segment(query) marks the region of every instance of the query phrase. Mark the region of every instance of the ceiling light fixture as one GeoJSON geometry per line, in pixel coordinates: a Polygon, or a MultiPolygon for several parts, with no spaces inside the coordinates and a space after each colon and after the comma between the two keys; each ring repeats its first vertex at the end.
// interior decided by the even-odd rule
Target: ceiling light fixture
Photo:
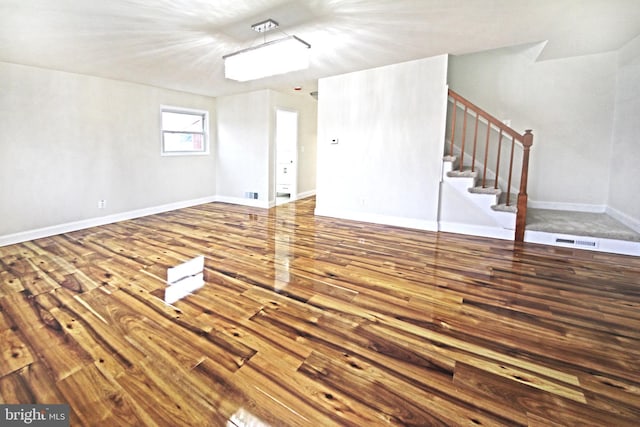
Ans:
{"type": "Polygon", "coordinates": [[[279,27],[279,26],[278,22],[277,22],[272,19],[268,19],[255,24],[254,24],[250,27],[255,31],[261,33],[270,31],[279,27]]]}
{"type": "MultiPolygon", "coordinates": [[[[230,54],[223,56],[226,78],[242,82],[309,68],[309,54],[310,44],[293,35],[271,41],[230,54]]],[[[271,19],[250,26],[255,32],[264,33],[280,27],[278,23],[271,19]]]]}

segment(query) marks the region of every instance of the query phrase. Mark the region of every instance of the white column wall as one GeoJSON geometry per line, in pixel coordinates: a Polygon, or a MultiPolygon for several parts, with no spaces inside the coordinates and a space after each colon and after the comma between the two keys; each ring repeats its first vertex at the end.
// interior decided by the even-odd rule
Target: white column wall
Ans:
{"type": "Polygon", "coordinates": [[[260,90],[242,94],[225,96],[217,98],[217,137],[218,141],[216,154],[217,164],[217,194],[219,200],[262,207],[269,207],[269,191],[270,145],[272,129],[271,110],[271,90],[260,90]],[[245,198],[245,192],[258,192],[258,200],[245,198]]]}
{"type": "Polygon", "coordinates": [[[438,203],[446,111],[446,92],[447,55],[440,56],[321,79],[319,83],[318,132],[317,214],[433,230],[437,229],[438,203]],[[330,143],[337,138],[338,144],[330,143]]]}

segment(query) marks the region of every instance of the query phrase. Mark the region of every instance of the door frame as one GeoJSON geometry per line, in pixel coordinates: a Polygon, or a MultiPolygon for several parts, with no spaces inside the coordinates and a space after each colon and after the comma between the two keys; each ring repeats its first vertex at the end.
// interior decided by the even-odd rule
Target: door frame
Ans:
{"type": "Polygon", "coordinates": [[[295,114],[296,119],[295,123],[296,127],[295,136],[295,143],[293,151],[293,164],[291,190],[289,201],[297,200],[298,180],[298,149],[300,141],[300,114],[298,110],[282,107],[276,107],[275,109],[274,156],[273,178],[274,202],[276,201],[278,184],[277,178],[278,176],[277,170],[278,166],[278,146],[279,144],[278,129],[279,112],[295,114]]]}

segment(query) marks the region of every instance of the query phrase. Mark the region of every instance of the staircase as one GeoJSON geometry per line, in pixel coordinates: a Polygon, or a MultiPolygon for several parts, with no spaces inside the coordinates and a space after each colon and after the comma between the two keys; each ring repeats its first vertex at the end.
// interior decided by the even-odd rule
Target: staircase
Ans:
{"type": "Polygon", "coordinates": [[[513,230],[513,238],[517,241],[523,242],[528,195],[526,191],[530,148],[534,137],[529,129],[522,135],[450,89],[449,98],[448,131],[446,153],[443,159],[443,179],[487,217],[492,218],[498,226],[505,230],[513,230]]]}
{"type": "Polygon", "coordinates": [[[488,216],[492,217],[503,229],[515,230],[517,207],[512,204],[506,205],[506,197],[500,188],[494,188],[494,181],[487,181],[488,186],[484,187],[479,183],[477,171],[472,171],[467,168],[461,172],[458,168],[459,166],[459,161],[457,157],[448,155],[444,157],[443,174],[443,180],[449,182],[460,194],[465,194],[474,205],[488,216]]]}

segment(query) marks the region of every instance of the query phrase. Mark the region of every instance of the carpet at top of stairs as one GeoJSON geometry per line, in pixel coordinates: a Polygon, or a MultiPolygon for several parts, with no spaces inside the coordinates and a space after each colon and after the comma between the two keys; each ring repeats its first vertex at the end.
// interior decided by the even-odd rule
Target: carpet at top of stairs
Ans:
{"type": "Polygon", "coordinates": [[[605,213],[597,213],[540,209],[528,208],[527,213],[526,230],[566,234],[580,236],[588,236],[592,237],[640,242],[640,234],[611,217],[605,213]]]}

